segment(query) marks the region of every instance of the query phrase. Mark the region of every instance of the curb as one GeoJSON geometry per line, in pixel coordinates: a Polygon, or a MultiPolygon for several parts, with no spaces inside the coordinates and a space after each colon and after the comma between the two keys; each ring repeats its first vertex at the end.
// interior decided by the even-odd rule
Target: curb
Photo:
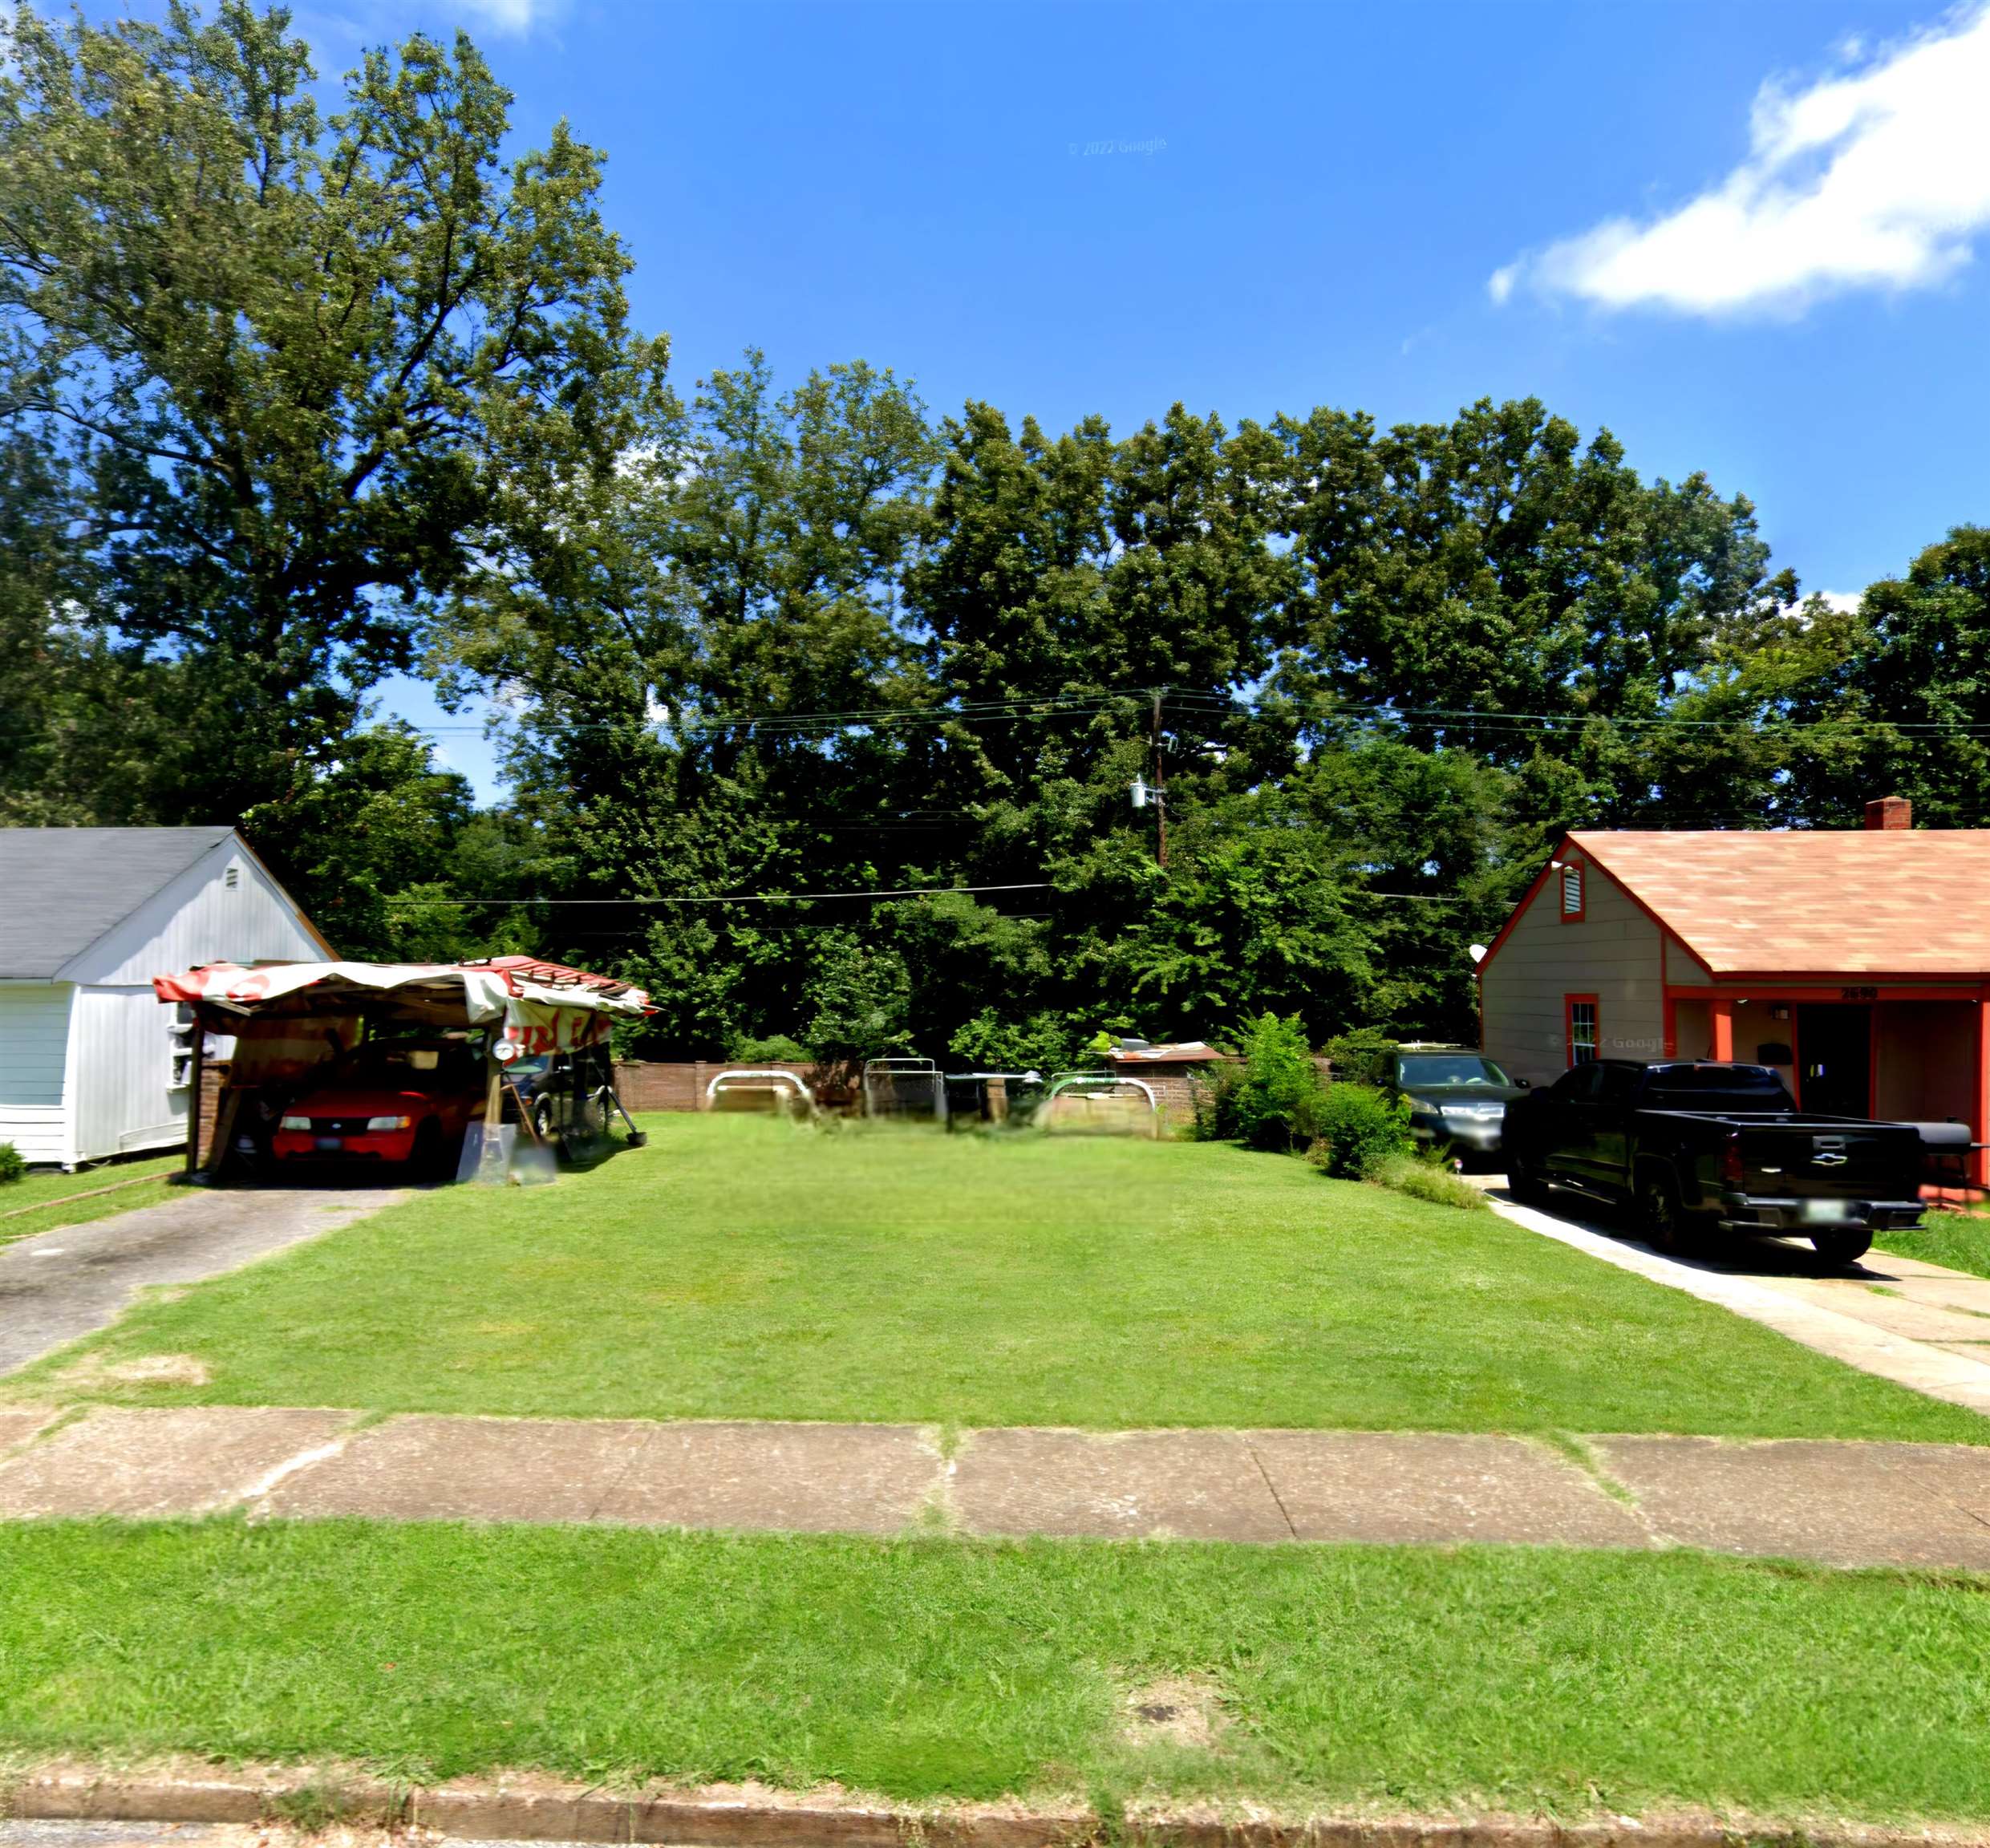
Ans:
{"type": "Polygon", "coordinates": [[[172,1776],[111,1773],[77,1768],[26,1773],[0,1788],[0,1818],[13,1820],[128,1822],[242,1825],[288,1822],[308,1832],[330,1823],[419,1829],[469,1839],[677,1845],[681,1848],[1076,1848],[1076,1844],[1147,1844],[1152,1848],[1990,1848],[1990,1828],[1938,1829],[1724,1821],[1703,1814],[1561,1823],[1548,1818],[1313,1818],[1301,1821],[1135,1814],[1109,1827],[1090,1810],[953,1809],[927,1810],[808,1797],[782,1801],[683,1793],[617,1795],[596,1788],[541,1782],[411,1788],[365,1777],[172,1776]]]}

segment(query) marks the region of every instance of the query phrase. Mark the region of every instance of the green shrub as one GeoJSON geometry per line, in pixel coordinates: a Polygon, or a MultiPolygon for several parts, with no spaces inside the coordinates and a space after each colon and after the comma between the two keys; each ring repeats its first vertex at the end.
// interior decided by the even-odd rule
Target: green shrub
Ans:
{"type": "Polygon", "coordinates": [[[1246,1024],[1243,1033],[1243,1073],[1234,1098],[1237,1133],[1250,1147],[1289,1152],[1305,1145],[1317,1132],[1325,1092],[1298,1015],[1286,1020],[1270,1013],[1246,1024]]]}
{"type": "Polygon", "coordinates": [[[761,1038],[744,1037],[734,1040],[729,1056],[734,1062],[744,1064],[809,1064],[807,1051],[796,1040],[788,1035],[776,1035],[761,1038]]]}
{"type": "Polygon", "coordinates": [[[1468,1210],[1487,1210],[1489,1204],[1485,1193],[1451,1171],[1442,1161],[1399,1153],[1380,1159],[1363,1177],[1372,1183],[1431,1203],[1468,1210]]]}
{"type": "Polygon", "coordinates": [[[0,1185],[20,1180],[26,1173],[26,1164],[13,1142],[0,1142],[0,1185]]]}
{"type": "Polygon", "coordinates": [[[1242,1135],[1238,1120],[1237,1100],[1246,1076],[1243,1064],[1234,1060],[1227,1060],[1193,1073],[1190,1081],[1194,1115],[1190,1133],[1197,1141],[1235,1141],[1242,1135]]]}
{"type": "Polygon", "coordinates": [[[1363,1027],[1339,1035],[1327,1042],[1325,1051],[1331,1064],[1333,1080],[1378,1088],[1387,1086],[1391,1076],[1391,1057],[1400,1043],[1380,1028],[1363,1027]]]}
{"type": "Polygon", "coordinates": [[[1362,1179],[1391,1157],[1408,1155],[1413,1147],[1407,1099],[1392,1099],[1376,1088],[1343,1082],[1326,1088],[1315,1121],[1316,1140],[1308,1152],[1309,1159],[1324,1173],[1339,1178],[1362,1179]]]}

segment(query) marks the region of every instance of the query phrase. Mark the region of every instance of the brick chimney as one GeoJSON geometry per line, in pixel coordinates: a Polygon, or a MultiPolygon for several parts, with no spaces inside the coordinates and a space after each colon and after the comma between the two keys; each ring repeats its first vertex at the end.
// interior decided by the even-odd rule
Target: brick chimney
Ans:
{"type": "Polygon", "coordinates": [[[1910,800],[1895,796],[1870,800],[1864,806],[1864,826],[1866,829],[1887,831],[1911,829],[1912,826],[1912,806],[1910,800]]]}

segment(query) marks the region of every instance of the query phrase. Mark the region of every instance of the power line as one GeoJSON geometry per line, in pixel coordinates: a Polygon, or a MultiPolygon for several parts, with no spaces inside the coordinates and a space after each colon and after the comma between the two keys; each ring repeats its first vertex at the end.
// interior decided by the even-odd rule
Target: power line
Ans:
{"type": "MultiPolygon", "coordinates": [[[[837,892],[775,893],[728,895],[604,896],[588,898],[541,898],[527,895],[424,895],[406,901],[410,904],[443,903],[462,906],[653,906],[801,902],[1060,890],[1050,881],[993,885],[892,889],[837,892]]],[[[1345,889],[1350,898],[1449,906],[1470,905],[1477,901],[1435,894],[1380,891],[1351,885],[1345,889]]],[[[1008,917],[1048,916],[1051,914],[1003,914],[1008,917]]]]}
{"type": "Polygon", "coordinates": [[[726,895],[669,895],[545,898],[526,896],[465,896],[428,901],[464,904],[559,906],[616,905],[663,906],[817,902],[843,899],[867,899],[1033,890],[1056,890],[1049,881],[993,885],[890,889],[839,892],[769,893],[726,895]]]}
{"type": "MultiPolygon", "coordinates": [[[[1161,688],[1166,703],[1207,716],[1248,718],[1271,715],[1301,719],[1431,722],[1445,726],[1523,729],[1592,726],[1646,732],[1737,732],[1761,736],[1887,732],[1918,736],[1990,738],[1990,724],[1958,724],[1870,718],[1838,717],[1800,719],[1694,719],[1669,713],[1645,716],[1595,712],[1545,713],[1502,708],[1405,707],[1389,702],[1243,701],[1215,695],[1161,688]]],[[[669,731],[697,733],[726,731],[817,736],[838,732],[964,723],[975,725],[1095,716],[1133,707],[1154,690],[1130,689],[1086,695],[1056,695],[913,708],[882,708],[783,713],[675,713],[665,720],[634,723],[537,718],[533,722],[556,735],[669,731]]],[[[416,728],[428,735],[484,735],[483,723],[439,723],[416,728]]]]}

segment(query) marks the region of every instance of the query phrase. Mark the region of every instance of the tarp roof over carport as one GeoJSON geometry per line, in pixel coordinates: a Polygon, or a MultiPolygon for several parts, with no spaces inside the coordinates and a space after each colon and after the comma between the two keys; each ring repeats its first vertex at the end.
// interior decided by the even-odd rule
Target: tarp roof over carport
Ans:
{"type": "Polygon", "coordinates": [[[645,991],[610,978],[529,957],[508,956],[471,963],[387,964],[348,962],[275,963],[249,967],[219,962],[153,981],[161,1001],[193,1003],[232,1030],[254,1020],[294,1020],[369,1011],[369,999],[391,997],[395,1013],[438,1024],[501,1025],[501,1041],[518,1054],[562,1051],[594,1044],[605,1036],[614,1017],[638,1018],[650,1011],[645,991]]]}

